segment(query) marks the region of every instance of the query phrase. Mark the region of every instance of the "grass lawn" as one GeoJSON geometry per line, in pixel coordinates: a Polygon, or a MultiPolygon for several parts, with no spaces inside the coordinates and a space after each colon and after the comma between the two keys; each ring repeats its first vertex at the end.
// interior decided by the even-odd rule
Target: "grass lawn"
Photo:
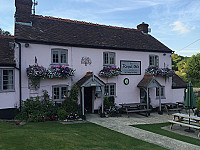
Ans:
{"type": "Polygon", "coordinates": [[[167,126],[171,124],[167,123],[160,123],[158,124],[150,124],[146,125],[148,124],[143,125],[145,124],[139,125],[133,125],[133,127],[135,127],[145,130],[156,133],[162,135],[175,139],[186,142],[200,146],[200,140],[198,139],[186,136],[185,136],[178,134],[168,131],[161,129],[161,127],[167,126]]]}
{"type": "Polygon", "coordinates": [[[131,150],[135,149],[152,150],[164,149],[164,148],[127,136],[100,126],[91,123],[63,125],[58,122],[49,122],[33,123],[29,123],[23,126],[18,126],[14,125],[4,122],[0,121],[0,149],[3,150],[15,149],[19,150],[30,149],[38,150],[43,149],[47,150],[54,149],[52,150],[61,149],[71,149],[69,150],[76,149],[80,150],[83,149],[93,149],[97,150],[102,149],[112,149],[116,150],[118,149],[122,150],[126,149],[131,150]]]}

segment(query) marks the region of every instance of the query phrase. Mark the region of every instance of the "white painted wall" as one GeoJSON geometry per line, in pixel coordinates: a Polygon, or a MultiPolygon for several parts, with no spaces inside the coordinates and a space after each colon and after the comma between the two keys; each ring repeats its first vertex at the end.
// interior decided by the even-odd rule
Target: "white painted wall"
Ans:
{"type": "Polygon", "coordinates": [[[6,68],[6,69],[10,68],[14,69],[15,76],[14,77],[15,87],[15,91],[11,92],[0,92],[0,109],[14,108],[19,106],[19,79],[18,81],[19,77],[19,72],[18,70],[13,68],[14,67],[0,67],[1,68],[6,68]]]}
{"type": "Polygon", "coordinates": [[[184,92],[186,91],[183,89],[173,89],[173,97],[174,101],[179,102],[184,102],[185,94],[184,92]]]}
{"type": "MultiPolygon", "coordinates": [[[[142,79],[144,75],[145,71],[149,64],[149,54],[155,54],[159,56],[159,67],[163,68],[164,64],[170,68],[171,66],[171,58],[168,52],[164,57],[163,53],[145,52],[130,51],[114,50],[109,50],[89,48],[68,47],[64,46],[43,45],[39,44],[30,44],[27,49],[22,42],[22,99],[25,100],[31,96],[31,92],[28,88],[28,79],[26,73],[26,68],[30,65],[34,65],[35,56],[37,57],[38,63],[46,68],[50,67],[51,61],[51,49],[56,48],[61,48],[68,49],[68,59],[69,67],[76,69],[74,77],[67,79],[47,79],[41,80],[40,85],[40,89],[36,93],[36,95],[41,95],[43,89],[46,89],[52,97],[52,86],[54,85],[65,84],[70,86],[75,83],[80,79],[88,72],[94,72],[94,74],[98,76],[99,71],[103,68],[103,52],[115,52],[116,60],[116,66],[120,68],[120,60],[141,61],[141,75],[119,75],[118,77],[108,78],[104,78],[98,77],[106,83],[116,83],[116,95],[115,102],[118,104],[123,103],[127,103],[140,102],[140,89],[136,86],[142,79]],[[81,64],[81,58],[86,56],[90,57],[93,64],[85,66],[84,64],[81,64]],[[130,84],[125,86],[123,82],[124,78],[129,78],[130,84]]],[[[157,80],[161,85],[165,86],[165,91],[166,99],[161,100],[164,102],[173,102],[177,101],[178,97],[173,97],[173,91],[171,88],[172,82],[172,78],[165,79],[161,77],[156,77],[157,80]]],[[[153,107],[158,106],[158,101],[155,96],[155,89],[150,89],[150,94],[151,100],[153,107]]],[[[100,106],[101,102],[101,98],[97,98],[94,103],[96,110],[100,106]]],[[[183,97],[179,97],[180,101],[182,101],[181,98],[183,97]]]]}

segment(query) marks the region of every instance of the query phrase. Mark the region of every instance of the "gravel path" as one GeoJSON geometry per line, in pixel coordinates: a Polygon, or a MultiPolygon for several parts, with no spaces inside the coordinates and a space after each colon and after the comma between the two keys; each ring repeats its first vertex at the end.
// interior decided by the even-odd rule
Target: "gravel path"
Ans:
{"type": "Polygon", "coordinates": [[[125,114],[121,117],[117,117],[101,118],[97,114],[93,114],[87,115],[87,121],[97,124],[110,129],[127,135],[138,139],[142,140],[173,150],[200,150],[200,146],[198,146],[184,142],[177,140],[164,136],[137,128],[129,126],[130,125],[139,124],[143,124],[160,123],[167,122],[167,120],[172,119],[172,116],[167,114],[159,115],[155,113],[152,113],[150,117],[147,117],[135,114],[130,114],[132,115],[128,118],[125,114]]]}

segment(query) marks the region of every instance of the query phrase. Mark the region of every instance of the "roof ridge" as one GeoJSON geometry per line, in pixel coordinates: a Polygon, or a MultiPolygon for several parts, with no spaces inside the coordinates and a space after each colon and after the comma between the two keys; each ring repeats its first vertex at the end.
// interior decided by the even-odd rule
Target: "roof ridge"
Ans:
{"type": "Polygon", "coordinates": [[[58,18],[50,16],[35,15],[34,16],[38,18],[48,19],[61,21],[75,23],[89,25],[102,27],[106,27],[116,29],[131,30],[136,31],[140,31],[137,29],[123,27],[114,26],[108,25],[103,25],[99,24],[95,23],[97,24],[93,23],[84,21],[73,20],[69,19],[58,18]]]}

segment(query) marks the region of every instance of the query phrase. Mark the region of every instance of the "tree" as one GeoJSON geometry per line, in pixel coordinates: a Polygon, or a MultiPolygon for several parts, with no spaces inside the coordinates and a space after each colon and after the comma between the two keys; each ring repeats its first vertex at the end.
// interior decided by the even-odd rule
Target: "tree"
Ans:
{"type": "Polygon", "coordinates": [[[0,28],[0,34],[3,35],[7,35],[5,36],[11,35],[9,31],[6,31],[0,28]]]}
{"type": "Polygon", "coordinates": [[[200,53],[199,53],[195,55],[194,55],[187,60],[185,71],[186,73],[186,78],[193,83],[195,83],[200,82],[200,53]]]}
{"type": "Polygon", "coordinates": [[[177,65],[180,61],[184,60],[184,57],[180,55],[176,54],[172,54],[172,69],[176,71],[178,71],[178,66],[177,65]]]}

